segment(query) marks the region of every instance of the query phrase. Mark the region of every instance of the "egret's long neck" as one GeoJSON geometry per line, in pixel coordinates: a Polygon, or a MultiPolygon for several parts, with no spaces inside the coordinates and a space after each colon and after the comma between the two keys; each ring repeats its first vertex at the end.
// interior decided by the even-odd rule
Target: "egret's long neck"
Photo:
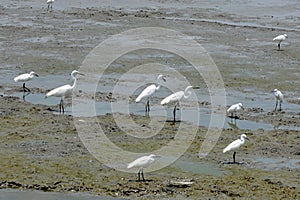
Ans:
{"type": "Polygon", "coordinates": [[[162,77],[158,77],[156,81],[156,90],[159,90],[161,86],[159,83],[159,79],[162,77]]]}
{"type": "Polygon", "coordinates": [[[190,87],[188,88],[186,88],[184,92],[184,98],[189,98],[190,94],[191,96],[191,90],[190,92],[191,88],[190,87]]]}
{"type": "Polygon", "coordinates": [[[244,137],[241,137],[242,138],[240,138],[242,145],[245,141],[244,137]]]}
{"type": "Polygon", "coordinates": [[[72,77],[74,81],[72,86],[71,86],[72,88],[73,90],[77,82],[77,78],[74,76],[72,76],[72,77]]]}

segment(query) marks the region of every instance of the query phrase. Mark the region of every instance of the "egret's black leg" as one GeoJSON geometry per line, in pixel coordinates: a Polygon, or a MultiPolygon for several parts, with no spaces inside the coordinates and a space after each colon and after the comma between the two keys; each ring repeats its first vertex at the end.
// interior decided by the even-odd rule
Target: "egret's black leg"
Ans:
{"type": "Polygon", "coordinates": [[[281,104],[282,102],[280,100],[279,105],[279,111],[281,111],[281,104]]]}
{"type": "Polygon", "coordinates": [[[30,92],[30,89],[25,86],[25,83],[23,83],[23,91],[26,92],[30,92]]]}
{"type": "Polygon", "coordinates": [[[275,112],[277,110],[278,102],[278,100],[276,100],[275,108],[275,112]]]}
{"type": "Polygon", "coordinates": [[[64,109],[63,100],[61,100],[62,111],[64,114],[64,109]]]}
{"type": "Polygon", "coordinates": [[[145,181],[143,172],[143,168],[142,167],[141,172],[143,180],[144,181],[145,181]]]}
{"type": "Polygon", "coordinates": [[[231,114],[232,119],[234,116],[233,115],[233,111],[231,114]]]}
{"type": "Polygon", "coordinates": [[[176,113],[177,105],[175,105],[173,112],[173,120],[175,124],[176,121],[176,113]]]}
{"type": "Polygon", "coordinates": [[[147,104],[147,110],[146,108],[147,112],[150,112],[150,104],[148,99],[147,104]]]}
{"type": "Polygon", "coordinates": [[[233,154],[233,163],[236,163],[235,159],[236,153],[235,151],[233,154]]]}
{"type": "Polygon", "coordinates": [[[138,181],[140,181],[140,170],[139,168],[138,175],[138,181]]]}
{"type": "Polygon", "coordinates": [[[280,50],[280,43],[278,43],[278,50],[280,50]]]}

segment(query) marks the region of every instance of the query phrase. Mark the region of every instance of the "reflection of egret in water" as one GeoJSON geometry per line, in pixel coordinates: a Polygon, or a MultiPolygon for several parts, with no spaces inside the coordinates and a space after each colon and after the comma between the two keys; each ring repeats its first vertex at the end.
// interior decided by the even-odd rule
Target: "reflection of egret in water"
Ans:
{"type": "Polygon", "coordinates": [[[26,101],[26,96],[27,96],[31,93],[29,92],[23,92],[23,94],[22,98],[25,103],[26,101]]]}
{"type": "Polygon", "coordinates": [[[231,118],[231,120],[227,122],[228,126],[233,129],[239,129],[236,122],[236,119],[232,120],[231,118]]]}

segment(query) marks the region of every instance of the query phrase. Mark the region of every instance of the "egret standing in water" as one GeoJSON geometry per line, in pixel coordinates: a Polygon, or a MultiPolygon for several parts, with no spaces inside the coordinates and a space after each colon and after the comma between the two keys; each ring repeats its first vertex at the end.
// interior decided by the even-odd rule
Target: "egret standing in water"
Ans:
{"type": "Polygon", "coordinates": [[[173,120],[175,124],[176,115],[176,110],[178,105],[179,107],[179,101],[184,98],[185,99],[189,98],[191,94],[191,90],[194,89],[199,89],[199,87],[197,86],[189,86],[183,91],[179,91],[168,96],[161,101],[161,105],[165,105],[170,103],[171,102],[176,102],[173,112],[173,120]]]}
{"type": "Polygon", "coordinates": [[[152,164],[156,159],[157,158],[158,158],[161,156],[152,154],[148,156],[144,156],[139,158],[128,164],[127,168],[129,169],[131,168],[135,168],[133,167],[139,168],[138,174],[138,178],[139,182],[141,180],[140,177],[140,173],[142,176],[143,181],[145,181],[143,172],[143,168],[145,168],[152,164]]]}
{"type": "Polygon", "coordinates": [[[76,79],[77,74],[83,75],[83,76],[85,75],[81,73],[76,70],[74,70],[73,72],[72,70],[71,76],[74,81],[72,86],[68,84],[61,86],[50,91],[46,94],[45,98],[52,96],[61,97],[61,99],[59,107],[60,112],[62,111],[64,114],[64,110],[63,101],[64,97],[68,94],[72,94],[71,93],[75,86],[77,81],[77,77],[76,79]]]}
{"type": "Polygon", "coordinates": [[[279,101],[279,111],[281,111],[281,105],[283,101],[283,94],[278,89],[274,89],[272,92],[274,93],[275,99],[276,100],[275,109],[274,110],[276,111],[278,104],[279,101]]]}
{"type": "Polygon", "coordinates": [[[47,11],[52,11],[52,4],[53,4],[55,0],[47,0],[47,6],[48,4],[47,11]]]}
{"type": "MultiPolygon", "coordinates": [[[[229,151],[238,149],[239,147],[245,143],[245,139],[249,140],[246,135],[247,134],[242,134],[240,137],[240,139],[238,139],[229,144],[225,149],[224,147],[223,153],[225,153],[229,151]]],[[[233,156],[233,163],[236,163],[235,159],[236,153],[236,151],[234,151],[233,156]]]]}
{"type": "Polygon", "coordinates": [[[280,46],[281,42],[285,40],[287,38],[287,34],[282,34],[284,35],[279,35],[274,38],[273,37],[273,41],[279,42],[278,43],[278,50],[280,50],[280,46]]]}
{"type": "Polygon", "coordinates": [[[17,82],[23,82],[23,91],[26,92],[30,92],[30,89],[25,86],[25,82],[32,80],[36,75],[36,77],[40,76],[36,73],[32,71],[33,72],[22,74],[14,78],[14,81],[17,82]]]}
{"type": "Polygon", "coordinates": [[[147,101],[145,105],[145,111],[146,113],[150,111],[150,106],[149,102],[151,97],[153,96],[155,92],[159,90],[161,86],[159,83],[159,82],[161,78],[164,82],[166,81],[165,76],[160,74],[157,78],[156,80],[156,84],[149,85],[149,86],[144,89],[136,99],[135,102],[140,102],[143,98],[147,98],[147,101]]]}
{"type": "Polygon", "coordinates": [[[237,117],[236,113],[241,111],[241,110],[245,108],[243,107],[242,103],[238,103],[233,105],[232,105],[227,109],[227,113],[232,115],[231,116],[231,117],[236,119],[237,117]],[[235,113],[235,116],[233,116],[233,113],[235,113]]]}

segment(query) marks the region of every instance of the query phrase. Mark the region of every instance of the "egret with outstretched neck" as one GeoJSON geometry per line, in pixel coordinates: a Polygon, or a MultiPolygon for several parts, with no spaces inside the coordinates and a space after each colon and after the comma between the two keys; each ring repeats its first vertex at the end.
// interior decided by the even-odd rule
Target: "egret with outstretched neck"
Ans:
{"type": "Polygon", "coordinates": [[[240,137],[240,139],[238,139],[229,144],[225,149],[224,147],[223,153],[225,153],[229,151],[234,150],[233,157],[233,163],[236,163],[235,156],[236,156],[236,152],[235,150],[237,149],[245,143],[245,139],[249,140],[246,135],[247,134],[242,134],[240,137]]]}
{"type": "Polygon", "coordinates": [[[179,106],[179,102],[181,99],[185,99],[189,98],[192,93],[191,90],[194,89],[198,89],[201,87],[195,86],[189,86],[183,91],[179,91],[168,96],[161,101],[161,105],[165,105],[170,103],[172,102],[176,102],[173,111],[173,120],[175,124],[177,106],[179,106]]]}
{"type": "Polygon", "coordinates": [[[35,76],[38,77],[40,76],[36,73],[32,71],[29,73],[22,74],[14,78],[14,81],[17,82],[23,82],[23,91],[26,92],[30,92],[30,89],[25,86],[25,82],[32,80],[35,76]]]}
{"type": "Polygon", "coordinates": [[[144,89],[136,99],[135,101],[136,103],[141,101],[142,99],[147,98],[147,100],[145,106],[145,111],[146,113],[150,111],[150,105],[149,103],[150,99],[154,94],[157,91],[161,88],[161,84],[160,86],[159,82],[161,78],[164,82],[166,81],[165,76],[160,74],[157,78],[156,80],[156,84],[149,85],[149,86],[144,89]]]}
{"type": "Polygon", "coordinates": [[[276,112],[278,104],[279,101],[279,111],[281,111],[281,105],[283,101],[283,94],[278,89],[274,89],[272,92],[274,93],[275,99],[276,100],[275,109],[274,109],[276,112]]]}
{"type": "Polygon", "coordinates": [[[46,94],[45,98],[52,96],[61,97],[61,99],[59,107],[60,112],[63,112],[64,114],[64,109],[63,102],[64,98],[67,94],[71,94],[72,91],[76,85],[77,79],[76,77],[78,73],[79,74],[84,76],[85,75],[81,73],[76,70],[74,70],[73,72],[72,70],[71,76],[74,81],[72,86],[68,84],[61,86],[50,91],[46,94]]]}
{"type": "Polygon", "coordinates": [[[287,38],[287,34],[282,34],[284,35],[279,35],[274,38],[273,37],[273,41],[279,42],[278,43],[278,50],[280,50],[280,46],[282,41],[283,41],[287,38]]]}
{"type": "Polygon", "coordinates": [[[141,181],[140,176],[141,174],[142,176],[143,181],[145,181],[144,175],[143,173],[143,169],[147,167],[153,163],[156,159],[160,157],[161,156],[157,155],[152,154],[148,156],[145,156],[138,158],[132,162],[128,164],[127,168],[129,169],[131,168],[135,168],[133,167],[139,168],[138,173],[138,180],[141,181]]]}

